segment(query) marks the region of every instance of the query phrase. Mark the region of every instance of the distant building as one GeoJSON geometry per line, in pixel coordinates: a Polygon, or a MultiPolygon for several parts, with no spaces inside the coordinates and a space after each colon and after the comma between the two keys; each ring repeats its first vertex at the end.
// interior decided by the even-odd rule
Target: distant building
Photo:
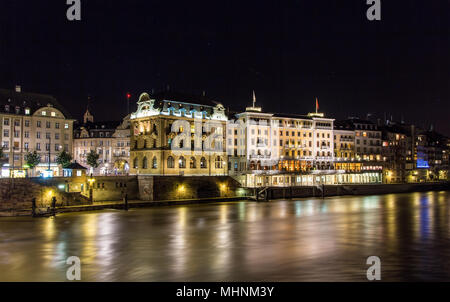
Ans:
{"type": "Polygon", "coordinates": [[[407,173],[410,168],[407,164],[411,159],[411,150],[409,144],[410,138],[411,136],[405,128],[394,125],[389,125],[381,128],[383,133],[382,138],[383,138],[382,145],[382,159],[384,163],[384,176],[385,183],[404,183],[407,179],[407,173]]]}
{"type": "Polygon", "coordinates": [[[130,141],[130,126],[129,115],[121,121],[94,122],[94,117],[90,112],[88,107],[83,118],[83,124],[76,126],[74,133],[74,141],[73,148],[74,160],[89,169],[89,173],[97,175],[124,175],[129,173],[130,141]],[[92,170],[87,161],[87,156],[92,150],[99,155],[98,168],[92,170]]]}
{"type": "Polygon", "coordinates": [[[26,168],[25,156],[28,152],[32,152],[36,151],[40,156],[41,160],[40,164],[35,168],[34,176],[37,176],[44,172],[57,176],[62,175],[62,171],[56,162],[57,155],[63,150],[68,152],[72,152],[73,131],[73,125],[74,121],[66,111],[54,97],[50,95],[23,92],[20,86],[17,86],[15,90],[0,89],[0,127],[1,145],[3,149],[4,157],[2,169],[2,177],[24,177],[26,168]],[[46,172],[50,168],[50,173],[46,172]]]}

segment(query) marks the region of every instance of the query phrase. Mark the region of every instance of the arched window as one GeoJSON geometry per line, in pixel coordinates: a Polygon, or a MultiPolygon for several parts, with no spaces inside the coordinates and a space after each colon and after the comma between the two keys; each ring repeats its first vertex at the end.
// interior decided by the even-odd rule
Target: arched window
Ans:
{"type": "Polygon", "coordinates": [[[138,168],[138,158],[136,157],[133,161],[133,168],[136,169],[138,168]]]}
{"type": "Polygon", "coordinates": [[[157,169],[157,158],[155,157],[153,157],[152,162],[152,169],[157,169]]]}
{"type": "Polygon", "coordinates": [[[167,167],[170,168],[174,168],[174,158],[171,156],[169,156],[167,160],[167,167]]]}
{"type": "Polygon", "coordinates": [[[222,160],[220,156],[217,156],[215,159],[215,168],[218,169],[222,168],[222,160]]]}
{"type": "Polygon", "coordinates": [[[207,162],[205,158],[203,157],[201,158],[200,167],[202,169],[206,169],[207,167],[207,162]]]}
{"type": "Polygon", "coordinates": [[[148,162],[147,157],[144,157],[142,163],[142,167],[143,169],[147,169],[148,167],[148,162]]]}
{"type": "Polygon", "coordinates": [[[179,168],[182,169],[186,168],[186,161],[184,157],[182,155],[179,159],[179,168]]]}
{"type": "Polygon", "coordinates": [[[191,157],[190,162],[190,168],[192,169],[196,169],[196,161],[195,157],[191,157]]]}

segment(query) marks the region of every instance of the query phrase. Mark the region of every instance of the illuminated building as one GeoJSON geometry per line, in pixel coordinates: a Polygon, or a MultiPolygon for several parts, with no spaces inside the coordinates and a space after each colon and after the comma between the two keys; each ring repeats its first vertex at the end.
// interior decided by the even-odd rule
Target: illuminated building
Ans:
{"type": "Polygon", "coordinates": [[[121,122],[117,121],[95,122],[93,115],[89,112],[89,105],[83,117],[83,124],[77,126],[74,132],[74,148],[73,152],[75,161],[90,169],[89,173],[97,175],[120,175],[127,174],[129,170],[130,144],[130,125],[129,116],[126,116],[121,122]],[[92,151],[96,152],[99,156],[99,166],[95,169],[91,169],[87,162],[87,155],[92,151]]]}
{"type": "Polygon", "coordinates": [[[356,160],[355,145],[355,132],[353,123],[346,121],[335,121],[334,128],[334,141],[335,163],[335,169],[347,172],[360,172],[362,166],[361,162],[356,160]]]}
{"type": "Polygon", "coordinates": [[[20,86],[16,86],[15,90],[10,90],[0,89],[0,130],[1,140],[4,156],[2,170],[2,177],[10,177],[8,176],[20,177],[25,176],[25,167],[26,169],[25,157],[27,153],[36,151],[40,155],[41,161],[39,165],[34,169],[33,176],[38,176],[43,173],[53,176],[60,176],[62,171],[56,162],[56,157],[63,150],[72,153],[73,129],[73,125],[74,121],[65,110],[53,96],[41,94],[23,92],[20,86]]]}
{"type": "Polygon", "coordinates": [[[131,138],[130,173],[138,175],[228,175],[228,160],[225,153],[223,137],[227,121],[224,105],[204,97],[188,96],[169,92],[165,92],[154,96],[144,93],[139,97],[137,111],[131,114],[131,138]],[[174,127],[177,127],[176,131],[172,131],[174,127]]]}
{"type": "Polygon", "coordinates": [[[403,129],[394,125],[383,127],[382,158],[384,162],[385,183],[402,183],[406,182],[407,170],[407,163],[411,153],[408,142],[408,138],[410,135],[403,129]]]}
{"type": "MultiPolygon", "coordinates": [[[[381,174],[379,170],[370,171],[365,175],[360,175],[360,166],[348,165],[349,169],[337,170],[335,165],[334,119],[326,118],[323,113],[316,112],[306,115],[263,113],[261,107],[256,107],[254,98],[253,106],[247,107],[245,112],[236,114],[237,121],[234,129],[228,129],[227,145],[230,155],[230,175],[234,175],[243,185],[251,187],[312,185],[323,184],[381,182],[381,174]],[[351,169],[354,175],[342,176],[351,169]]],[[[353,144],[354,132],[350,130],[344,139],[344,132],[339,134],[339,143],[348,140],[346,149],[352,149],[353,144]]],[[[348,157],[353,156],[354,152],[349,150],[348,157]]],[[[343,148],[338,148],[344,152],[343,148]]]]}
{"type": "Polygon", "coordinates": [[[381,162],[381,136],[382,132],[379,130],[377,125],[370,121],[363,120],[356,118],[351,118],[347,121],[352,123],[354,127],[355,131],[355,158],[358,160],[376,162],[381,162]]]}

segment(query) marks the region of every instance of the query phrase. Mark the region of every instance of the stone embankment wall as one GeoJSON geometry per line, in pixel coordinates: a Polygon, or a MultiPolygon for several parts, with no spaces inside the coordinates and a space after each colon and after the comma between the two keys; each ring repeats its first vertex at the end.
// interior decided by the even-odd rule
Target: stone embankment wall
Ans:
{"type": "MultiPolygon", "coordinates": [[[[431,183],[409,184],[380,184],[358,185],[326,185],[324,188],[324,192],[323,196],[358,195],[373,195],[382,194],[399,193],[414,192],[438,190],[450,190],[450,182],[444,182],[442,183],[431,183]]],[[[303,186],[305,187],[291,187],[283,188],[273,187],[268,190],[267,195],[269,199],[291,198],[314,197],[322,197],[322,187],[303,186]]]]}
{"type": "Polygon", "coordinates": [[[139,188],[139,199],[149,201],[177,200],[188,199],[216,198],[225,197],[233,197],[246,196],[246,190],[241,188],[239,183],[231,177],[225,176],[138,176],[139,188]]]}
{"type": "MultiPolygon", "coordinates": [[[[214,177],[204,176],[187,177],[181,176],[136,176],[102,177],[97,176],[92,183],[92,192],[93,202],[112,201],[122,201],[126,193],[129,200],[158,201],[194,199],[247,196],[246,190],[240,188],[240,184],[231,177],[223,176],[214,177]]],[[[57,198],[57,206],[91,205],[89,198],[90,194],[88,179],[81,185],[80,180],[72,178],[29,178],[27,179],[0,179],[0,216],[26,215],[30,214],[33,198],[36,198],[38,208],[50,208],[52,196],[57,198]],[[74,188],[76,182],[79,188],[83,188],[81,192],[67,192],[68,188],[74,188]]]]}
{"type": "Polygon", "coordinates": [[[36,204],[38,208],[47,208],[51,206],[52,197],[56,197],[56,206],[80,205],[89,204],[89,200],[84,196],[79,193],[68,193],[61,190],[54,184],[44,184],[36,182],[31,179],[0,179],[0,216],[10,216],[31,213],[32,199],[36,198],[36,204]]]}

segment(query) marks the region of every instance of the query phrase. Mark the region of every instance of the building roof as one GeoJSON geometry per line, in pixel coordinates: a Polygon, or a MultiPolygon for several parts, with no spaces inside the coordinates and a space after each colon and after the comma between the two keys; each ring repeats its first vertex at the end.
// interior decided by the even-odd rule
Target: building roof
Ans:
{"type": "Polygon", "coordinates": [[[65,168],[63,169],[79,170],[87,170],[87,168],[83,166],[76,162],[75,162],[73,163],[72,163],[65,168]]]}
{"type": "Polygon", "coordinates": [[[350,117],[345,121],[348,121],[354,124],[366,124],[375,125],[375,123],[371,121],[362,119],[360,118],[354,117],[350,117]]]}
{"type": "Polygon", "coordinates": [[[115,131],[118,126],[121,125],[122,121],[105,121],[101,122],[88,122],[84,124],[80,124],[76,126],[76,130],[83,128],[90,131],[92,130],[105,131],[112,130],[110,131],[115,131]]]}
{"type": "Polygon", "coordinates": [[[411,129],[409,129],[400,125],[393,124],[391,125],[386,125],[381,127],[381,130],[384,132],[389,132],[393,133],[402,134],[410,136],[411,134],[411,129]]]}
{"type": "Polygon", "coordinates": [[[161,107],[162,101],[172,101],[193,104],[203,105],[207,106],[214,107],[219,104],[221,104],[221,102],[216,101],[209,97],[199,95],[182,93],[173,91],[165,91],[150,95],[150,97],[156,101],[155,104],[157,107],[161,107]]]}
{"type": "Polygon", "coordinates": [[[66,119],[72,119],[69,113],[56,99],[56,98],[50,95],[34,93],[22,92],[18,92],[14,90],[0,89],[0,113],[4,113],[24,115],[26,107],[30,109],[30,115],[34,114],[39,108],[50,106],[55,108],[62,112],[66,119]],[[18,113],[16,113],[15,107],[18,107],[19,109],[18,113]],[[9,112],[5,105],[9,105],[9,112]]]}
{"type": "Polygon", "coordinates": [[[351,131],[355,130],[355,127],[353,123],[349,120],[336,120],[334,123],[334,129],[339,130],[347,130],[351,131]]]}
{"type": "Polygon", "coordinates": [[[284,113],[275,113],[274,112],[273,117],[286,118],[301,119],[305,119],[312,120],[313,118],[313,117],[305,115],[296,114],[284,113]]]}

